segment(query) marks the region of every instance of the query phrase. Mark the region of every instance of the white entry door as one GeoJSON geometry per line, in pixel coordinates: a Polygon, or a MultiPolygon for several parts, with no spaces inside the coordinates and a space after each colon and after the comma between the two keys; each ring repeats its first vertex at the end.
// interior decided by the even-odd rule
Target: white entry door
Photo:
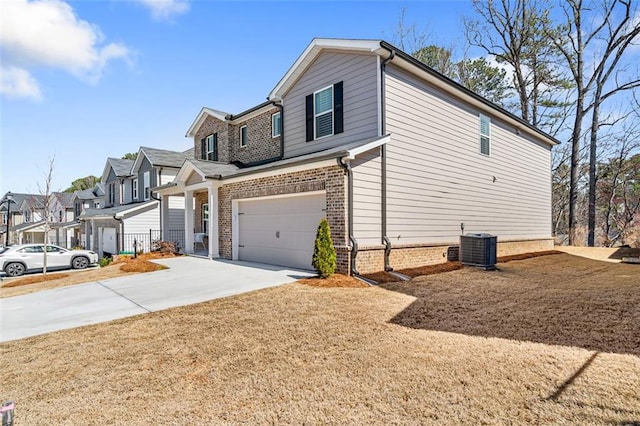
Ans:
{"type": "Polygon", "coordinates": [[[311,270],[311,266],[315,236],[320,221],[326,214],[326,202],[325,193],[315,193],[307,195],[303,194],[283,197],[238,201],[238,259],[311,270]]]}

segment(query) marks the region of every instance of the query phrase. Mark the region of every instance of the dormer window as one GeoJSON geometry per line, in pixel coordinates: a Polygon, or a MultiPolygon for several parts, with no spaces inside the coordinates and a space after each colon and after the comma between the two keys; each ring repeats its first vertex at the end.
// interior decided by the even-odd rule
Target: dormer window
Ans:
{"type": "Polygon", "coordinates": [[[243,148],[247,146],[248,144],[248,129],[247,125],[245,125],[240,127],[240,136],[239,134],[240,142],[240,147],[243,148]]]}
{"type": "Polygon", "coordinates": [[[214,134],[209,135],[201,140],[201,159],[205,160],[214,161],[218,161],[218,148],[217,133],[212,133],[214,134]]]}

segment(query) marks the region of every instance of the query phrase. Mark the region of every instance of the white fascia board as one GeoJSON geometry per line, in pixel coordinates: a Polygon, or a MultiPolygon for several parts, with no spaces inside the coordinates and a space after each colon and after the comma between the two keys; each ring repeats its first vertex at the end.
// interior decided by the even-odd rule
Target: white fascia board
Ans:
{"type": "Polygon", "coordinates": [[[193,172],[195,172],[202,177],[203,181],[205,178],[205,174],[194,164],[187,158],[179,170],[172,182],[179,184],[183,184],[186,180],[191,174],[193,172]]]}
{"type": "Polygon", "coordinates": [[[380,40],[362,40],[336,39],[316,38],[311,42],[269,94],[268,99],[274,101],[281,100],[284,94],[321,52],[326,49],[351,51],[372,52],[377,52],[380,48],[380,40]]]}
{"type": "Polygon", "coordinates": [[[222,185],[230,183],[248,181],[261,178],[274,176],[319,168],[333,166],[337,165],[337,156],[336,158],[330,159],[320,160],[316,162],[312,162],[285,167],[281,167],[235,177],[226,178],[221,180],[222,185]]]}
{"type": "Polygon", "coordinates": [[[134,213],[140,210],[147,209],[151,209],[157,207],[159,203],[159,202],[155,200],[152,202],[146,202],[139,205],[130,209],[119,212],[114,215],[114,217],[120,219],[124,218],[125,215],[131,215],[131,213],[134,213]]]}
{"type": "Polygon", "coordinates": [[[349,150],[345,157],[351,160],[355,159],[356,156],[385,144],[391,141],[391,135],[388,134],[376,140],[369,143],[353,149],[349,150]]]}
{"type": "Polygon", "coordinates": [[[205,107],[203,107],[192,124],[187,131],[185,137],[193,137],[208,115],[218,119],[222,121],[226,121],[226,115],[221,114],[221,112],[205,107]]]}

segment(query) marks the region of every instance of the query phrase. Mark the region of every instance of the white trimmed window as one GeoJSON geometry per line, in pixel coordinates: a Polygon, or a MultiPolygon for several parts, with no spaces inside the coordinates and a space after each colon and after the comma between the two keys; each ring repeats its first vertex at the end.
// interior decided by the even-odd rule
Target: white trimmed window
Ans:
{"type": "Polygon", "coordinates": [[[240,133],[239,137],[240,141],[240,147],[246,147],[248,144],[248,129],[247,125],[243,125],[245,126],[241,126],[239,131],[240,133]]]}
{"type": "Polygon", "coordinates": [[[8,220],[8,213],[4,212],[6,213],[2,213],[2,225],[6,225],[8,220]]]}
{"type": "Polygon", "coordinates": [[[206,203],[202,205],[202,232],[204,233],[208,233],[209,213],[208,204],[206,203]]]}
{"type": "Polygon", "coordinates": [[[320,138],[333,135],[333,86],[330,86],[314,93],[314,131],[315,139],[320,139],[320,138]]]}
{"type": "Polygon", "coordinates": [[[149,200],[150,198],[150,173],[151,172],[147,171],[143,174],[144,194],[144,200],[149,200]]]}
{"type": "Polygon", "coordinates": [[[278,112],[272,115],[272,138],[274,138],[280,136],[282,127],[281,113],[279,112],[278,112]]]}
{"type": "Polygon", "coordinates": [[[480,153],[486,155],[490,155],[490,118],[484,115],[480,115],[480,153]]]}
{"type": "Polygon", "coordinates": [[[133,178],[132,189],[132,197],[134,201],[138,200],[138,180],[136,177],[134,180],[133,178]]]}

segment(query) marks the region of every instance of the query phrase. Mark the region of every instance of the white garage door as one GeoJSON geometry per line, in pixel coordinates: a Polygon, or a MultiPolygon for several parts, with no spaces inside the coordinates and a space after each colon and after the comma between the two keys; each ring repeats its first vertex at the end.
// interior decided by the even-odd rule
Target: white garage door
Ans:
{"type": "Polygon", "coordinates": [[[320,221],[325,215],[326,202],[324,193],[308,195],[302,195],[256,200],[238,201],[238,259],[305,269],[313,269],[311,264],[315,237],[317,228],[320,221]]]}

